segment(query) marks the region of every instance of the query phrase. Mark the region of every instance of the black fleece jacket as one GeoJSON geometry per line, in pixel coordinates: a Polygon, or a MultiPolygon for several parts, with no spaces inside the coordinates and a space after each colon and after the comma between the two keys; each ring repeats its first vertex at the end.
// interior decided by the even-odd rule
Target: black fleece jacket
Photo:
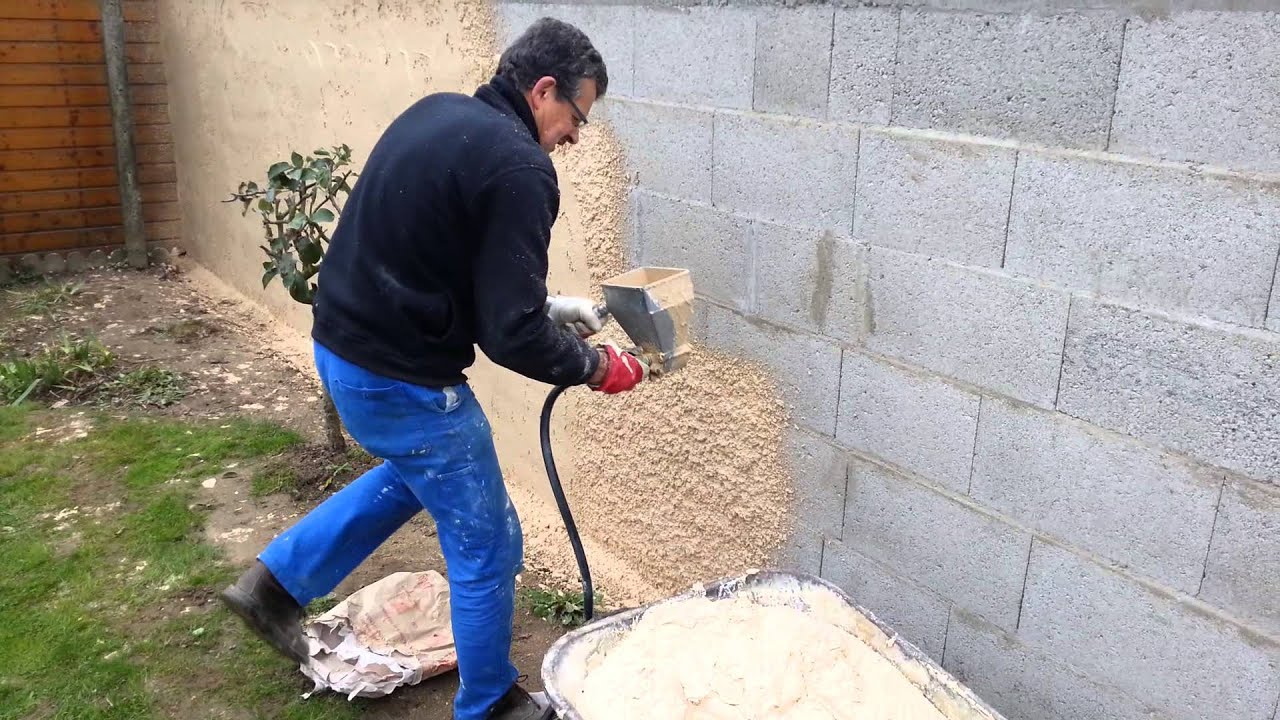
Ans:
{"type": "Polygon", "coordinates": [[[463,383],[478,346],[491,360],[522,375],[550,384],[583,384],[596,370],[600,359],[592,346],[554,325],[544,314],[550,233],[560,207],[556,173],[550,158],[538,145],[536,124],[524,97],[506,78],[496,77],[471,96],[441,92],[419,100],[391,123],[375,146],[346,203],[321,267],[313,307],[313,338],[339,356],[376,373],[415,384],[435,387],[463,383]]]}

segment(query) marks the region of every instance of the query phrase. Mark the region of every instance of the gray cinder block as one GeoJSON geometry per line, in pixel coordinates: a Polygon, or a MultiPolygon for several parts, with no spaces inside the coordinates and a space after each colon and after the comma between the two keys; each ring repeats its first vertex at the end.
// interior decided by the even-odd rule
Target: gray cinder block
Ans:
{"type": "Polygon", "coordinates": [[[1280,273],[1278,273],[1273,283],[1269,310],[1266,321],[1266,325],[1267,329],[1273,332],[1280,333],[1280,290],[1280,273]]]}
{"type": "Polygon", "coordinates": [[[752,103],[755,44],[755,19],[750,11],[723,7],[668,8],[645,6],[636,9],[634,93],[637,97],[683,103],[749,109],[752,103]]]}
{"type": "Polygon", "coordinates": [[[979,410],[980,397],[937,378],[900,368],[852,351],[846,351],[842,366],[839,416],[836,437],[841,444],[871,454],[960,493],[967,493],[979,410]]]}
{"type": "Polygon", "coordinates": [[[798,522],[813,528],[826,537],[837,538],[841,536],[846,493],[848,462],[846,454],[832,443],[830,439],[790,426],[786,431],[785,450],[793,479],[795,494],[794,514],[798,522]]]}
{"type": "Polygon", "coordinates": [[[963,13],[903,9],[895,81],[892,122],[896,125],[941,129],[1001,138],[1013,138],[1056,146],[1097,149],[1105,148],[1121,45],[1123,20],[1117,15],[1076,13],[1051,16],[963,13]]]}
{"type": "Polygon", "coordinates": [[[1072,305],[1058,409],[1089,422],[1162,444],[1264,481],[1280,484],[1280,340],[1274,334],[1213,324],[1177,321],[1077,296],[1072,305]]]}
{"type": "Polygon", "coordinates": [[[1280,642],[1280,490],[1244,481],[1233,481],[1226,484],[1208,558],[1201,598],[1256,623],[1280,642]]]}
{"type": "Polygon", "coordinates": [[[829,119],[883,125],[889,125],[893,93],[894,66],[898,27],[898,11],[891,8],[840,8],[835,11],[832,49],[828,114],[829,119]]]}
{"type": "Polygon", "coordinates": [[[760,364],[772,371],[792,421],[828,437],[834,436],[836,408],[835,388],[839,383],[841,349],[835,344],[810,335],[792,332],[751,319],[719,307],[708,306],[706,316],[705,340],[709,346],[760,364]]]}
{"type": "Polygon", "coordinates": [[[1063,415],[1023,407],[993,398],[984,398],[970,494],[980,503],[1055,537],[1192,595],[1199,587],[1223,474],[1113,433],[1103,431],[1063,415]]]}
{"type": "Polygon", "coordinates": [[[1012,272],[1044,278],[1074,289],[1087,289],[1119,300],[1251,326],[1262,326],[1280,244],[1280,189],[1257,183],[1143,165],[1023,153],[1020,158],[1011,215],[1006,268],[1012,272]]]}
{"type": "Polygon", "coordinates": [[[1015,149],[964,142],[952,142],[865,131],[861,138],[853,234],[859,241],[973,265],[999,267],[1002,261],[1016,153],[1015,149]]]}
{"type": "Polygon", "coordinates": [[[750,272],[748,221],[703,205],[675,200],[638,191],[634,196],[638,202],[638,228],[644,264],[688,268],[697,292],[736,306],[745,306],[750,272]]]}
{"type": "Polygon", "coordinates": [[[1007,629],[1015,628],[1031,536],[909,480],[868,463],[852,461],[845,519],[844,543],[995,624],[1007,629]]]}
{"type": "Polygon", "coordinates": [[[623,151],[629,173],[640,187],[668,195],[710,203],[712,172],[712,111],[675,106],[607,99],[600,104],[604,119],[612,126],[623,151]]]}
{"type": "Polygon", "coordinates": [[[832,232],[794,228],[757,221],[752,223],[755,253],[754,310],[760,317],[826,334],[848,342],[859,342],[866,334],[866,248],[832,232]]]}
{"type": "Polygon", "coordinates": [[[953,612],[950,619],[944,667],[1010,720],[1157,720],[1165,716],[1132,699],[1100,680],[1089,677],[1057,659],[1035,652],[1011,636],[959,612],[953,612]]]}
{"type": "Polygon", "coordinates": [[[748,215],[783,224],[832,230],[847,235],[852,223],[853,190],[857,163],[857,129],[833,124],[717,111],[715,121],[714,179],[713,198],[715,205],[736,210],[748,215]]]}
{"type": "Polygon", "coordinates": [[[794,504],[790,512],[794,520],[791,534],[776,556],[780,564],[816,574],[820,573],[824,538],[839,538],[841,533],[847,476],[847,456],[828,439],[795,427],[787,427],[784,450],[793,480],[794,504]]]}
{"type": "Polygon", "coordinates": [[[1090,675],[1105,678],[1130,695],[1163,711],[1167,717],[1183,720],[1226,718],[1241,720],[1268,720],[1280,691],[1280,674],[1277,670],[1280,647],[1260,640],[1225,622],[1187,606],[1165,593],[1156,593],[1135,582],[1056,547],[1036,541],[1032,553],[1018,635],[1024,642],[1090,675]]]}
{"type": "MultiPolygon", "coordinates": [[[[1111,148],[1123,151],[1198,161],[1245,170],[1280,172],[1280,126],[1274,121],[1280,100],[1280,15],[1273,13],[1219,12],[1185,12],[1149,19],[1133,18],[1128,25],[1111,138],[1111,148]]],[[[1265,3],[1274,12],[1275,3],[1265,3]]]]}
{"type": "Polygon", "coordinates": [[[945,599],[894,574],[888,569],[856,552],[855,548],[835,540],[827,540],[823,556],[822,576],[842,589],[858,604],[892,627],[894,631],[937,661],[941,660],[946,639],[948,616],[950,605],[945,599]]]}
{"type": "Polygon", "coordinates": [[[1058,377],[1069,299],[1066,293],[1005,276],[997,272],[972,269],[893,250],[873,247],[870,253],[869,291],[872,322],[867,345],[876,352],[900,358],[943,374],[1046,407],[1053,404],[1058,377]]]}
{"type": "Polygon", "coordinates": [[[830,67],[833,12],[830,7],[812,6],[785,9],[762,8],[757,15],[754,93],[754,110],[820,118],[826,117],[830,67]]]}

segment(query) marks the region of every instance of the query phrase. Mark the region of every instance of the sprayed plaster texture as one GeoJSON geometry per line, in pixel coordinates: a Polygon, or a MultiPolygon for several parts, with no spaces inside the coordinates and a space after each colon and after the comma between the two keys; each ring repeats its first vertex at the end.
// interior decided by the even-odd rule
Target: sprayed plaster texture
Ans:
{"type": "MultiPolygon", "coordinates": [[[[681,590],[693,582],[726,576],[767,564],[790,529],[793,497],[791,481],[780,450],[787,418],[773,379],[757,366],[696,346],[684,370],[645,383],[627,395],[603,396],[581,389],[567,394],[568,437],[575,450],[568,474],[561,472],[580,527],[665,593],[681,590]]],[[[600,301],[599,282],[626,269],[627,213],[625,161],[608,127],[585,134],[579,145],[557,155],[562,181],[575,196],[564,219],[574,244],[585,248],[593,292],[600,301]]],[[[626,347],[629,343],[615,322],[608,325],[602,337],[626,347]]]]}

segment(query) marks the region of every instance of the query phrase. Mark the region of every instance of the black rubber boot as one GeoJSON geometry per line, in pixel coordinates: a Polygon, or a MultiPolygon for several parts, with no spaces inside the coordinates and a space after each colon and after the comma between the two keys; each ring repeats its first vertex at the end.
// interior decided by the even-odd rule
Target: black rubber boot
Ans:
{"type": "Polygon", "coordinates": [[[493,706],[488,717],[492,720],[538,720],[555,717],[554,712],[548,713],[533,700],[529,693],[518,685],[513,685],[501,699],[493,706]]]}
{"type": "Polygon", "coordinates": [[[289,660],[299,664],[306,664],[308,656],[308,645],[303,634],[301,623],[304,617],[304,610],[277,580],[267,567],[260,561],[255,561],[255,565],[241,575],[235,583],[222,591],[220,597],[230,610],[240,617],[260,638],[289,660]]]}

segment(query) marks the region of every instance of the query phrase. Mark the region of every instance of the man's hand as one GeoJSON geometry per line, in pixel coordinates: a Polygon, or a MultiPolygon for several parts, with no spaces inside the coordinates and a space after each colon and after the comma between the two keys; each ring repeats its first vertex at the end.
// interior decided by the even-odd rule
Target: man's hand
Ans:
{"type": "Polygon", "coordinates": [[[583,298],[564,296],[548,297],[545,306],[548,317],[557,325],[567,326],[570,330],[582,338],[588,337],[600,331],[604,325],[601,319],[596,313],[594,306],[590,300],[583,298]]]}
{"type": "Polygon", "coordinates": [[[588,382],[588,386],[594,390],[608,394],[614,394],[631,390],[648,376],[648,366],[633,354],[619,350],[616,345],[610,343],[600,347],[601,361],[596,373],[588,382]]]}

